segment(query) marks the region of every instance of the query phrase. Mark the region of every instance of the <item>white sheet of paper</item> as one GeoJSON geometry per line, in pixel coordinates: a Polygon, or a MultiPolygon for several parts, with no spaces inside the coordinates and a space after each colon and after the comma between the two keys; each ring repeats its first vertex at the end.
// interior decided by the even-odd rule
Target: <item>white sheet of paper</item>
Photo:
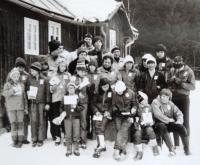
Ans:
{"type": "Polygon", "coordinates": [[[40,85],[43,85],[44,83],[44,79],[40,79],[40,85]]]}
{"type": "Polygon", "coordinates": [[[142,113],[143,121],[145,123],[153,123],[152,113],[142,113]]]}
{"type": "Polygon", "coordinates": [[[93,118],[94,121],[102,121],[103,117],[102,115],[96,116],[98,115],[94,115],[93,118]]]}
{"type": "Polygon", "coordinates": [[[32,99],[36,99],[38,91],[38,87],[30,86],[30,89],[28,93],[28,97],[32,99]]]}
{"type": "Polygon", "coordinates": [[[72,95],[74,96],[64,96],[64,105],[77,105],[77,97],[78,99],[77,95],[72,95]]]}

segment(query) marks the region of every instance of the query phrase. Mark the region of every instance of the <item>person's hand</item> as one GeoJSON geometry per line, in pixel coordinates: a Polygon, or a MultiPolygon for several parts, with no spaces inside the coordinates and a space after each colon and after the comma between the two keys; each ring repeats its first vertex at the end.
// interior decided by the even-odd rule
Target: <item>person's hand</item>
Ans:
{"type": "Polygon", "coordinates": [[[97,116],[101,116],[101,113],[100,112],[96,112],[95,115],[97,116]]]}
{"type": "Polygon", "coordinates": [[[176,84],[181,84],[182,80],[181,82],[181,79],[176,77],[175,80],[176,84]]]}
{"type": "Polygon", "coordinates": [[[131,114],[135,114],[137,110],[135,109],[137,108],[132,108],[131,110],[131,114]]]}
{"type": "Polygon", "coordinates": [[[48,104],[46,104],[44,109],[47,111],[49,111],[50,107],[50,105],[48,104]]]}
{"type": "Polygon", "coordinates": [[[174,123],[176,121],[172,118],[170,118],[169,123],[174,123]]]}
{"type": "Polygon", "coordinates": [[[177,124],[183,124],[178,120],[174,123],[177,124]]]}
{"type": "Polygon", "coordinates": [[[134,123],[134,119],[131,117],[130,117],[127,119],[129,123],[134,123]]]}

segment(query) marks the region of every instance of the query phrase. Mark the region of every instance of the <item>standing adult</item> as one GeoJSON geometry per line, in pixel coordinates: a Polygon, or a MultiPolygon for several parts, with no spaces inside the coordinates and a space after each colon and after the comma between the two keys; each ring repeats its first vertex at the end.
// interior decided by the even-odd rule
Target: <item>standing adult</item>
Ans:
{"type": "Polygon", "coordinates": [[[112,48],[111,52],[113,56],[113,68],[117,70],[121,69],[123,67],[124,61],[123,63],[124,59],[122,57],[120,49],[118,46],[114,46],[116,47],[112,48]]]}
{"type": "Polygon", "coordinates": [[[92,42],[93,36],[89,33],[87,33],[86,35],[85,33],[84,40],[86,43],[88,53],[89,52],[94,50],[93,41],[92,42]]]}

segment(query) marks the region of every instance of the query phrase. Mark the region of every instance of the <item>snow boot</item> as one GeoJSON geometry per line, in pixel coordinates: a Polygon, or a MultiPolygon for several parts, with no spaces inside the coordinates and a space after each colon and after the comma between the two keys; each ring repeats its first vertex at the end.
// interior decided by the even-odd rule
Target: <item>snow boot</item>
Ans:
{"type": "Polygon", "coordinates": [[[67,151],[65,155],[68,157],[68,156],[72,155],[72,146],[73,145],[69,144],[67,146],[67,151]]]}
{"type": "Polygon", "coordinates": [[[127,154],[126,150],[121,150],[120,152],[120,156],[119,161],[124,161],[126,159],[127,155],[127,154]]]}
{"type": "Polygon", "coordinates": [[[113,157],[115,160],[119,160],[120,158],[120,150],[116,149],[114,149],[113,157]]]}
{"type": "Polygon", "coordinates": [[[184,147],[184,152],[186,156],[187,156],[191,155],[191,153],[189,149],[189,140],[188,136],[186,137],[181,137],[182,142],[184,147]]]}
{"type": "Polygon", "coordinates": [[[143,152],[141,151],[137,151],[135,156],[134,159],[136,161],[141,160],[143,157],[143,152]]]}
{"type": "Polygon", "coordinates": [[[32,147],[36,147],[37,146],[37,142],[35,141],[32,142],[32,147]]]}
{"type": "Polygon", "coordinates": [[[60,145],[61,141],[61,138],[60,137],[56,137],[55,144],[56,146],[60,145]]]}
{"type": "Polygon", "coordinates": [[[152,148],[153,154],[154,156],[158,156],[160,154],[159,151],[157,144],[156,146],[153,146],[152,148]]]}
{"type": "Polygon", "coordinates": [[[38,141],[37,145],[38,147],[42,147],[43,145],[43,141],[38,141]]]}
{"type": "Polygon", "coordinates": [[[95,158],[99,158],[101,156],[101,152],[102,152],[100,147],[96,148],[94,153],[93,156],[95,158]]]}
{"type": "Polygon", "coordinates": [[[79,143],[77,142],[75,142],[74,147],[74,153],[73,151],[74,155],[79,156],[80,156],[79,147],[79,143]]]}
{"type": "Polygon", "coordinates": [[[174,147],[173,147],[169,149],[169,157],[172,157],[176,155],[176,153],[174,147]]]}

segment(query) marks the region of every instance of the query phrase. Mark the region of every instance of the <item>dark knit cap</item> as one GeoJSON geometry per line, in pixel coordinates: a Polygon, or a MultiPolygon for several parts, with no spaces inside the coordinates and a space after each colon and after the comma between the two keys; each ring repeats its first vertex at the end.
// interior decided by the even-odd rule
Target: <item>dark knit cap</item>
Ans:
{"type": "Polygon", "coordinates": [[[88,33],[84,35],[84,38],[91,38],[92,40],[93,36],[89,33],[88,33]]]}
{"type": "Polygon", "coordinates": [[[25,68],[26,66],[26,62],[23,58],[19,57],[15,60],[15,67],[20,67],[21,66],[25,68]]]}
{"type": "Polygon", "coordinates": [[[174,62],[180,63],[183,62],[183,57],[181,56],[177,56],[174,58],[174,62]]]}
{"type": "Polygon", "coordinates": [[[35,62],[33,63],[32,63],[30,68],[37,71],[41,71],[42,69],[42,67],[40,63],[39,62],[35,62]]]}
{"type": "Polygon", "coordinates": [[[160,95],[164,95],[169,97],[171,100],[172,96],[172,91],[171,93],[170,89],[164,88],[160,91],[160,95]]]}
{"type": "Polygon", "coordinates": [[[49,42],[49,48],[50,52],[52,52],[60,47],[61,45],[60,41],[54,40],[53,40],[49,42]]]}
{"type": "Polygon", "coordinates": [[[102,61],[107,60],[105,59],[110,59],[112,64],[113,64],[113,57],[110,55],[104,55],[102,61]]]}
{"type": "Polygon", "coordinates": [[[156,47],[156,52],[162,51],[166,52],[167,50],[166,46],[162,44],[158,44],[156,47]]]}
{"type": "Polygon", "coordinates": [[[121,49],[117,46],[116,45],[113,49],[112,47],[111,53],[112,53],[116,50],[120,50],[121,49]]]}
{"type": "Polygon", "coordinates": [[[109,84],[109,82],[107,78],[102,78],[101,80],[100,78],[99,86],[103,86],[107,84],[109,84]]]}
{"type": "Polygon", "coordinates": [[[92,65],[96,67],[97,69],[98,65],[96,60],[91,60],[88,65],[88,67],[92,65]]]}

